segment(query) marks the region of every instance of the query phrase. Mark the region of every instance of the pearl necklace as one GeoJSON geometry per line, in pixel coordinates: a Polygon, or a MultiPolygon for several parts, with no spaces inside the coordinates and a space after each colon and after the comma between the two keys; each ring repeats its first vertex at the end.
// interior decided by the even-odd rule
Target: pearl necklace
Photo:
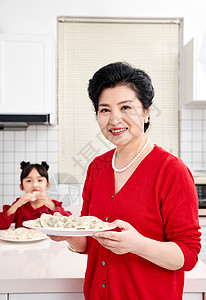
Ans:
{"type": "Polygon", "coordinates": [[[133,165],[134,163],[140,156],[144,151],[146,148],[150,140],[148,137],[147,141],[143,147],[140,151],[132,160],[128,165],[121,169],[117,169],[114,165],[115,155],[116,157],[117,147],[116,149],[113,156],[112,161],[112,167],[115,172],[120,173],[125,171],[133,165]]]}

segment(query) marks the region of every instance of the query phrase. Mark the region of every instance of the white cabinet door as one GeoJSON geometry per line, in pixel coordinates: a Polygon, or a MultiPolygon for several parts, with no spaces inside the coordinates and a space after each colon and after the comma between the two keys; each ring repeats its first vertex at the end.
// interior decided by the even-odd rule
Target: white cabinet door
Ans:
{"type": "MultiPolygon", "coordinates": [[[[200,49],[202,49],[200,39],[196,38],[192,38],[184,47],[184,103],[187,104],[193,105],[195,104],[206,105],[206,91],[205,87],[206,75],[206,64],[204,60],[206,58],[201,59],[200,54],[201,54],[200,49]]],[[[206,42],[205,45],[206,47],[206,42]]]]}
{"type": "Polygon", "coordinates": [[[84,298],[83,293],[44,293],[46,294],[40,293],[42,294],[10,294],[9,296],[9,300],[84,300],[84,298]]]}
{"type": "Polygon", "coordinates": [[[13,34],[0,34],[0,110],[1,114],[49,114],[53,113],[54,105],[53,100],[54,94],[53,90],[54,86],[54,50],[53,39],[48,35],[35,35],[13,34]]]}
{"type": "Polygon", "coordinates": [[[0,300],[7,300],[7,294],[0,294],[0,300]]]}
{"type": "Polygon", "coordinates": [[[183,300],[202,300],[203,298],[203,294],[201,293],[184,293],[183,296],[183,300]]]}

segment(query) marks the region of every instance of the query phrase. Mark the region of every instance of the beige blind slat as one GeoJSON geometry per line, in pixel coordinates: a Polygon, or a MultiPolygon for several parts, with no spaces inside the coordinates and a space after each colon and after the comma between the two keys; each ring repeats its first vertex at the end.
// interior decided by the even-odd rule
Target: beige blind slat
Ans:
{"type": "Polygon", "coordinates": [[[114,147],[102,137],[96,119],[91,102],[88,97],[87,92],[88,81],[96,70],[109,63],[117,61],[126,61],[139,68],[143,69],[151,76],[156,93],[151,118],[151,127],[148,134],[154,142],[178,156],[179,150],[178,106],[179,42],[179,24],[155,22],[142,23],[134,22],[100,22],[96,21],[76,22],[67,20],[67,22],[58,22],[58,88],[59,122],[59,165],[60,181],[71,183],[83,183],[87,167],[92,158],[114,147]]]}

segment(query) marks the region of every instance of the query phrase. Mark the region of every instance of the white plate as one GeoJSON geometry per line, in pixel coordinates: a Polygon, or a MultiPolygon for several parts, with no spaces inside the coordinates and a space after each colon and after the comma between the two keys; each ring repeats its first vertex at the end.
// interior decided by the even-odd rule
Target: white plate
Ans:
{"type": "Polygon", "coordinates": [[[42,236],[44,237],[35,238],[26,240],[20,240],[8,238],[6,238],[2,236],[0,236],[0,239],[6,241],[10,242],[25,243],[39,241],[43,240],[49,237],[46,236],[42,236]]]}
{"type": "Polygon", "coordinates": [[[44,233],[48,235],[63,236],[90,236],[94,234],[95,232],[99,232],[111,230],[117,227],[115,226],[103,229],[87,229],[83,230],[66,228],[50,228],[36,227],[32,225],[30,225],[34,223],[34,220],[31,220],[23,222],[23,226],[27,227],[28,228],[35,229],[44,233]]]}

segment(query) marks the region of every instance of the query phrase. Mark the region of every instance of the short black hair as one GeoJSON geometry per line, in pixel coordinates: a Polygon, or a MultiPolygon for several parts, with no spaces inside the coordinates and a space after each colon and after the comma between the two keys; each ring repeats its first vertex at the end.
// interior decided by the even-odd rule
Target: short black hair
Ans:
{"type": "MultiPolygon", "coordinates": [[[[144,109],[149,108],[152,104],[153,99],[154,95],[154,90],[151,79],[148,74],[144,71],[140,69],[132,67],[131,65],[125,62],[116,62],[107,65],[99,69],[93,76],[89,81],[88,90],[88,94],[93,104],[96,114],[98,113],[98,109],[99,97],[101,93],[104,89],[118,86],[122,85],[126,85],[130,87],[136,94],[138,98],[141,102],[144,109]]],[[[144,124],[144,132],[148,129],[149,125],[149,122],[144,124]]]]}
{"type": "Polygon", "coordinates": [[[41,164],[34,163],[36,164],[30,164],[30,162],[27,162],[23,161],[20,163],[20,167],[22,170],[20,177],[20,181],[22,185],[23,183],[23,179],[27,177],[32,170],[32,169],[36,169],[37,171],[41,176],[46,178],[47,182],[49,182],[49,177],[48,173],[49,165],[44,161],[43,160],[41,164]]]}

